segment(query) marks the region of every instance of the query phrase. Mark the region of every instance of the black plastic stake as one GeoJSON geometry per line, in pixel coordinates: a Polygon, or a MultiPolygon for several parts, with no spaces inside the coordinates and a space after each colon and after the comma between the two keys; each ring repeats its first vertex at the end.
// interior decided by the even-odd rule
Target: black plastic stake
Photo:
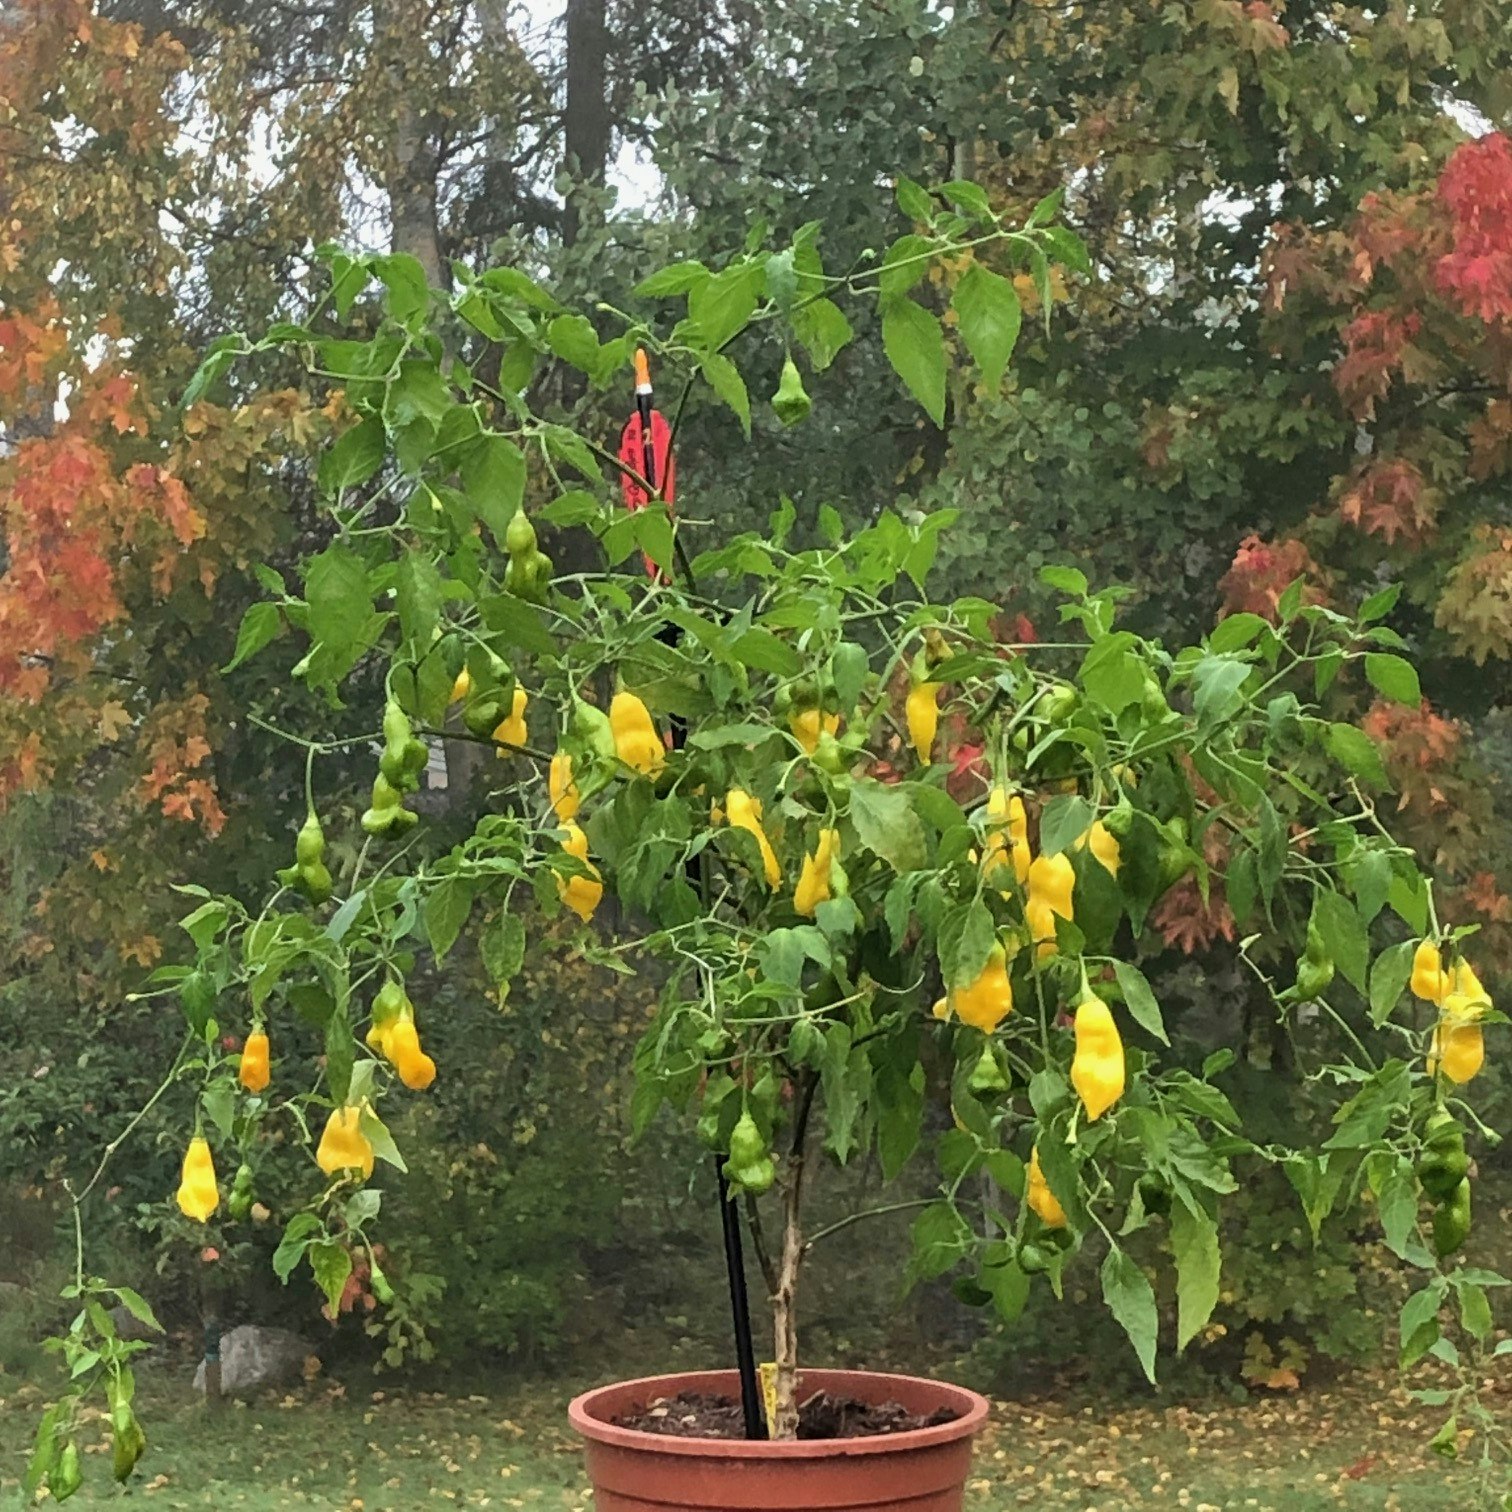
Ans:
{"type": "Polygon", "coordinates": [[[720,1158],[715,1156],[726,1259],[746,1438],[750,1440],[763,1440],[768,1437],[757,1376],[743,1257],[740,1213],[731,1196],[720,1158]]]}

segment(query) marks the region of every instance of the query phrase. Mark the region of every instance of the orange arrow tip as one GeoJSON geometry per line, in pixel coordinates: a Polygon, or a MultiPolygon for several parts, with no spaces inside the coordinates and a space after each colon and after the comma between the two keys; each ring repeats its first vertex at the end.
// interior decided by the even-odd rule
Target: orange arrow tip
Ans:
{"type": "Polygon", "coordinates": [[[643,386],[649,387],[651,383],[649,361],[645,348],[638,347],[635,351],[634,358],[634,374],[637,387],[643,386]]]}

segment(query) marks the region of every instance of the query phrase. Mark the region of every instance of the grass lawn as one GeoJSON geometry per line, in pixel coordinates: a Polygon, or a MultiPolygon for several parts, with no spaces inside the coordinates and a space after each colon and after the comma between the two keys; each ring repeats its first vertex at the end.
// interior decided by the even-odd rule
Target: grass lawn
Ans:
{"type": "MultiPolygon", "coordinates": [[[[1241,1405],[1097,1404],[1060,1399],[997,1403],[992,1426],[979,1445],[976,1474],[967,1493],[970,1512],[1027,1508],[1106,1512],[1133,1507],[1309,1512],[1317,1508],[1473,1510],[1502,1504],[1484,1494],[1471,1468],[1436,1460],[1423,1446],[1437,1424],[1407,1401],[1394,1376],[1356,1377],[1344,1387],[1266,1398],[1241,1405]]],[[[363,1384],[360,1390],[322,1378],[282,1396],[208,1415],[190,1393],[142,1370],[141,1409],[151,1443],[135,1481],[134,1500],[162,1509],[317,1507],[361,1512],[443,1505],[592,1512],[577,1442],[564,1426],[568,1384],[534,1384],[483,1395],[444,1395],[363,1384]]],[[[0,1506],[13,1504],[43,1392],[0,1375],[0,1506]]],[[[96,1419],[97,1440],[86,1457],[88,1480],[74,1505],[93,1506],[120,1498],[110,1481],[104,1424],[96,1419]]]]}

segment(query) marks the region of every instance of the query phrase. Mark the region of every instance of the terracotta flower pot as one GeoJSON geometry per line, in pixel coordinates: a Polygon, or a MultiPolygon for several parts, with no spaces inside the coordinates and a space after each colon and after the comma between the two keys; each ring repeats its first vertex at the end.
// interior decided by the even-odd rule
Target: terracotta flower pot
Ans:
{"type": "Polygon", "coordinates": [[[579,1395],[568,1408],[572,1427],[586,1439],[587,1463],[598,1512],[911,1512],[961,1512],[973,1441],[989,1411],[986,1399],[960,1387],[912,1377],[853,1371],[802,1371],[799,1398],[818,1390],[871,1403],[897,1402],[911,1412],[926,1415],[944,1406],[960,1414],[954,1421],[917,1430],[861,1438],[774,1443],[711,1439],[684,1439],[616,1426],[610,1420],[660,1398],[687,1391],[739,1396],[735,1371],[688,1373],[621,1382],[579,1395]]]}

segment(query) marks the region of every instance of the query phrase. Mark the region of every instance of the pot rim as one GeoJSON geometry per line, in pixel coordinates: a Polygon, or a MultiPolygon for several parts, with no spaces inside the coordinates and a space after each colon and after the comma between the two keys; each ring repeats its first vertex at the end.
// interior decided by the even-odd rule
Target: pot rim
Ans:
{"type": "Polygon", "coordinates": [[[644,1387],[648,1398],[678,1389],[739,1390],[734,1370],[686,1371],[613,1382],[578,1395],[567,1407],[571,1427],[586,1440],[641,1452],[693,1458],[752,1459],[808,1459],[905,1453],[939,1446],[973,1436],[982,1428],[991,1409],[986,1397],[953,1383],[896,1373],[818,1368],[800,1371],[800,1379],[822,1379],[827,1387],[843,1389],[850,1383],[901,1383],[940,1390],[943,1404],[960,1408],[961,1416],[952,1421],[920,1429],[855,1438],[776,1442],[706,1438],[684,1438],[614,1425],[596,1414],[606,1397],[622,1395],[626,1387],[644,1387]]]}

